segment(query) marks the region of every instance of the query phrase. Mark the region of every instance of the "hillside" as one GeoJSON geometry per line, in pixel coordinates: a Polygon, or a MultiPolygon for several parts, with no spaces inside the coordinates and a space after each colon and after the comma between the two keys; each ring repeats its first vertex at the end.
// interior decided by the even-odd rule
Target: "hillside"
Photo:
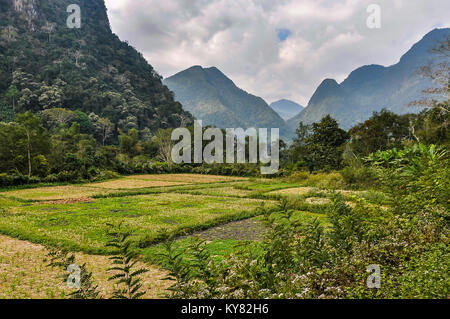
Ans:
{"type": "Polygon", "coordinates": [[[308,124],[319,121],[323,117],[328,114],[337,119],[343,129],[347,129],[368,119],[374,111],[380,111],[383,107],[398,114],[413,113],[419,109],[406,106],[409,102],[420,99],[422,95],[421,90],[433,86],[429,81],[420,76],[417,72],[419,68],[429,63],[431,59],[436,58],[428,51],[439,42],[450,36],[450,29],[436,29],[424,36],[422,40],[415,44],[407,53],[403,55],[398,63],[388,67],[377,65],[367,65],[353,71],[340,85],[334,79],[326,79],[319,86],[309,102],[307,107],[293,118],[288,121],[288,125],[291,130],[296,130],[300,121],[308,124]]]}
{"type": "Polygon", "coordinates": [[[138,51],[112,33],[108,19],[106,8],[103,0],[78,0],[82,14],[81,29],[69,29],[66,22],[69,15],[66,11],[72,0],[0,0],[0,106],[12,112],[19,113],[27,111],[38,112],[42,110],[56,107],[80,111],[109,119],[116,127],[126,131],[131,128],[156,130],[162,128],[179,126],[182,120],[187,123],[192,119],[191,115],[184,111],[179,103],[175,102],[171,93],[162,83],[161,78],[138,51]]]}
{"type": "Polygon", "coordinates": [[[261,98],[250,94],[239,88],[231,80],[215,67],[208,68],[204,68],[200,66],[194,66],[164,80],[164,82],[175,94],[176,100],[180,101],[185,109],[190,112],[198,119],[203,120],[204,125],[211,125],[223,128],[236,128],[240,127],[245,128],[251,127],[270,128],[280,128],[281,133],[285,132],[285,123],[281,117],[261,98]]]}
{"type": "Polygon", "coordinates": [[[282,100],[277,101],[270,104],[270,107],[278,113],[282,119],[287,120],[288,120],[298,114],[304,107],[292,101],[286,99],[282,99],[282,100]]]}

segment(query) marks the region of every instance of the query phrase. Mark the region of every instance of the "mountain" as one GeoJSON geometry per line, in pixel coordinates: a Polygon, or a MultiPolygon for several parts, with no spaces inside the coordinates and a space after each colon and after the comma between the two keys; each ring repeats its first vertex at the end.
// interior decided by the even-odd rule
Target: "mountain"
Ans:
{"type": "Polygon", "coordinates": [[[261,98],[250,94],[239,88],[226,76],[221,71],[214,67],[208,68],[204,68],[200,66],[194,66],[163,80],[164,82],[174,93],[176,99],[180,102],[186,110],[192,113],[197,119],[202,120],[204,125],[210,125],[222,128],[247,128],[251,127],[268,128],[280,128],[280,134],[286,132],[285,123],[281,117],[261,98]]]}
{"type": "Polygon", "coordinates": [[[286,99],[282,99],[282,100],[277,101],[270,104],[270,107],[278,113],[283,120],[288,120],[298,114],[304,107],[292,101],[286,99]]]}
{"type": "Polygon", "coordinates": [[[147,129],[155,132],[158,128],[175,127],[192,120],[192,116],[183,110],[180,103],[176,102],[168,88],[162,84],[162,78],[144,58],[141,54],[127,43],[120,40],[111,30],[105,5],[103,0],[76,0],[81,10],[81,28],[68,28],[67,18],[71,15],[67,11],[73,0],[0,0],[0,105],[6,105],[16,113],[28,111],[38,112],[50,108],[63,108],[80,111],[99,117],[107,118],[114,123],[116,127],[126,131],[130,128],[147,129]]]}
{"type": "Polygon", "coordinates": [[[343,129],[348,129],[360,122],[364,121],[370,117],[374,111],[380,111],[383,107],[399,114],[419,112],[419,108],[408,107],[407,103],[422,98],[422,90],[429,87],[433,87],[432,83],[420,76],[417,72],[419,68],[428,64],[433,59],[437,57],[428,51],[435,46],[440,42],[450,36],[450,28],[436,29],[427,34],[406,53],[401,58],[398,63],[388,67],[377,65],[369,65],[361,67],[355,70],[340,84],[332,79],[325,79],[317,89],[305,109],[286,123],[293,132],[297,127],[300,121],[309,124],[320,121],[322,117],[328,114],[337,119],[343,129]]]}

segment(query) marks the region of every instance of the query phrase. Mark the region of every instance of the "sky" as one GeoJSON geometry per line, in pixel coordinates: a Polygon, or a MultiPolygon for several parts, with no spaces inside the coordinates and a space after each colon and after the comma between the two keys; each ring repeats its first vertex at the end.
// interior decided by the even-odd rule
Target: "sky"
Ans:
{"type": "Polygon", "coordinates": [[[195,65],[206,67],[215,66],[234,81],[236,85],[250,93],[264,98],[268,103],[285,98],[306,105],[317,87],[325,78],[334,78],[340,83],[356,68],[369,64],[391,65],[397,63],[402,55],[427,33],[435,28],[450,27],[450,1],[444,0],[256,0],[105,0],[113,32],[141,52],[148,61],[164,78],[195,65]],[[373,8],[373,3],[380,9],[378,17],[373,8]]]}

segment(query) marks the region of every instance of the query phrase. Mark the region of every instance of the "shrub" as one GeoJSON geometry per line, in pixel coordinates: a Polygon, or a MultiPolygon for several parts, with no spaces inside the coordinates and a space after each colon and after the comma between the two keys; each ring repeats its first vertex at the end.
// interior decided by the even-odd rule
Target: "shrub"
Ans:
{"type": "Polygon", "coordinates": [[[369,167],[345,167],[340,173],[344,180],[345,184],[352,188],[359,188],[363,187],[372,186],[376,183],[376,175],[373,169],[369,167]]]}
{"type": "Polygon", "coordinates": [[[112,171],[106,170],[104,171],[100,171],[95,177],[92,181],[100,181],[112,179],[118,178],[121,176],[117,173],[112,171]]]}

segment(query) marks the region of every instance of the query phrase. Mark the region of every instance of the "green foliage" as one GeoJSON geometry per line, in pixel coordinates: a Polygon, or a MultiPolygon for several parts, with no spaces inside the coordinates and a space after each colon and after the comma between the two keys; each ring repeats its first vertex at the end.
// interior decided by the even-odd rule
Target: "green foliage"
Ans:
{"type": "MultiPolygon", "coordinates": [[[[21,113],[28,111],[36,112],[58,108],[83,112],[87,114],[95,113],[100,117],[109,119],[114,126],[126,131],[132,127],[142,130],[147,128],[154,132],[159,128],[175,127],[180,126],[182,117],[186,123],[192,121],[192,116],[183,110],[180,103],[174,101],[172,93],[161,83],[161,78],[139,52],[111,32],[105,6],[103,1],[78,0],[83,13],[82,29],[70,29],[66,27],[67,14],[66,9],[70,2],[66,0],[54,1],[44,0],[31,3],[32,8],[18,13],[13,7],[13,1],[2,1],[0,16],[0,95],[5,97],[5,103],[14,111],[21,113]]],[[[92,133],[82,125],[82,133],[92,133]]],[[[110,140],[117,142],[117,134],[110,140]]]]}
{"type": "Polygon", "coordinates": [[[171,270],[170,277],[176,282],[172,287],[172,297],[193,298],[412,298],[447,298],[450,286],[448,274],[449,206],[449,163],[445,153],[432,146],[419,145],[402,151],[388,151],[371,155],[370,161],[379,183],[392,199],[391,208],[386,210],[360,199],[355,207],[348,206],[341,195],[336,195],[326,210],[330,226],[326,228],[317,221],[301,221],[295,218],[294,210],[298,208],[286,199],[281,200],[276,212],[265,214],[270,231],[259,250],[252,244],[246,245],[218,262],[206,254],[202,254],[197,263],[192,263],[194,248],[183,253],[178,250],[174,258],[166,258],[167,268],[171,270]],[[381,269],[381,288],[370,289],[366,286],[367,266],[377,263],[381,269]]]}
{"type": "Polygon", "coordinates": [[[356,154],[366,156],[373,152],[379,150],[383,151],[389,149],[402,146],[403,142],[412,138],[409,128],[410,120],[413,116],[411,115],[405,115],[401,116],[393,113],[385,109],[380,112],[374,112],[371,118],[363,123],[356,126],[348,131],[352,138],[351,146],[356,154]]]}
{"type": "Polygon", "coordinates": [[[4,122],[6,123],[13,122],[15,117],[15,113],[12,108],[12,107],[7,106],[7,104],[6,103],[2,103],[1,99],[0,101],[0,122],[4,122]]]}
{"type": "Polygon", "coordinates": [[[353,188],[368,187],[373,186],[376,182],[376,175],[374,171],[371,167],[364,166],[358,167],[348,166],[343,168],[340,172],[345,182],[349,187],[353,188]]]}
{"type": "Polygon", "coordinates": [[[341,129],[336,121],[328,115],[321,120],[321,122],[312,124],[311,128],[300,123],[297,133],[297,137],[291,147],[292,162],[299,163],[310,171],[338,169],[342,167],[342,162],[343,146],[349,137],[347,133],[341,129]]]}
{"type": "Polygon", "coordinates": [[[449,116],[450,112],[449,105],[449,101],[445,101],[447,102],[435,103],[431,109],[423,111],[412,121],[411,128],[413,129],[415,138],[420,142],[426,144],[450,145],[450,130],[448,129],[450,122],[449,116]]]}
{"type": "Polygon", "coordinates": [[[34,173],[41,173],[39,166],[37,171],[33,171],[33,167],[32,162],[35,157],[44,156],[50,152],[50,141],[48,133],[41,125],[39,118],[28,112],[26,113],[17,115],[16,122],[6,124],[0,123],[0,171],[4,172],[13,171],[19,174],[27,174],[29,178],[34,173]]]}
{"type": "Polygon", "coordinates": [[[132,248],[130,238],[132,232],[123,230],[121,226],[123,224],[115,225],[108,224],[111,228],[107,235],[108,235],[110,239],[107,244],[107,247],[111,247],[116,250],[110,258],[109,258],[113,266],[107,270],[109,271],[116,272],[108,279],[111,281],[115,281],[116,288],[113,294],[112,298],[117,299],[138,299],[144,295],[146,291],[142,291],[142,280],[141,275],[147,272],[149,270],[143,268],[137,269],[136,268],[137,261],[135,259],[137,254],[132,248]]]}

